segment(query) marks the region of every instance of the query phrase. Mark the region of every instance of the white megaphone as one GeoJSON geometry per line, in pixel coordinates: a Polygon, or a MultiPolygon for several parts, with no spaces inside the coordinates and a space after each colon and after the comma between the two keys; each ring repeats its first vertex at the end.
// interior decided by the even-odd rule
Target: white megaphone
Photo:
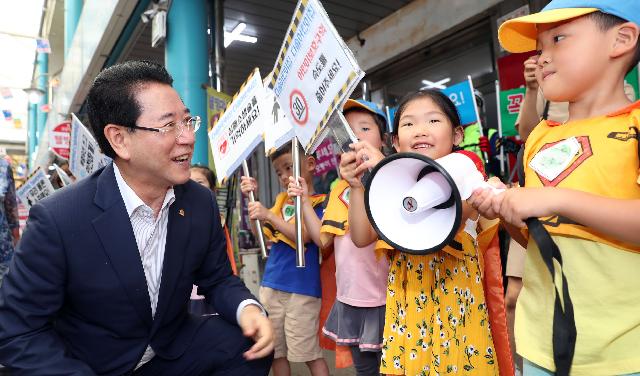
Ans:
{"type": "Polygon", "coordinates": [[[438,251],[453,240],[461,224],[462,212],[462,200],[468,199],[476,188],[491,187],[469,157],[461,153],[452,153],[436,160],[414,153],[398,153],[381,160],[372,171],[365,188],[365,207],[370,222],[380,238],[399,251],[414,254],[426,254],[438,251]]]}

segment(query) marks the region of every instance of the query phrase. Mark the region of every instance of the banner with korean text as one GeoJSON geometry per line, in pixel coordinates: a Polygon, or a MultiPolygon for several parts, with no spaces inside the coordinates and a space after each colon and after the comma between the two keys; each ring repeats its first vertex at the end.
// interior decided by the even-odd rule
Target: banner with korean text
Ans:
{"type": "Polygon", "coordinates": [[[112,159],[101,153],[98,144],[86,127],[80,121],[75,114],[72,114],[71,136],[70,143],[70,147],[69,168],[75,177],[79,180],[90,174],[109,163],[112,159]]]}
{"type": "Polygon", "coordinates": [[[54,189],[42,168],[38,167],[34,173],[27,179],[23,185],[16,189],[16,194],[28,211],[35,203],[54,193],[54,189]]]}
{"type": "Polygon", "coordinates": [[[461,125],[468,125],[477,122],[476,108],[475,108],[473,88],[470,80],[466,80],[443,89],[442,92],[448,96],[457,108],[460,117],[461,125]]]}
{"type": "Polygon", "coordinates": [[[265,93],[259,70],[256,68],[234,96],[231,102],[220,116],[209,133],[209,139],[218,180],[221,183],[232,174],[235,170],[253,151],[262,140],[268,107],[265,103],[265,93]]]}
{"type": "Polygon", "coordinates": [[[346,45],[335,28],[318,0],[299,0],[273,70],[273,77],[270,84],[281,108],[287,115],[294,126],[295,135],[307,151],[326,123],[331,115],[349,96],[364,74],[352,53],[346,45]]]}
{"type": "Polygon", "coordinates": [[[207,91],[207,131],[210,131],[222,112],[226,107],[231,100],[231,96],[224,93],[218,91],[208,86],[207,91]]]}
{"type": "Polygon", "coordinates": [[[499,109],[501,113],[500,117],[502,128],[502,132],[504,137],[514,136],[518,135],[515,125],[519,112],[525,96],[525,88],[517,88],[512,90],[500,91],[500,102],[499,109]]]}

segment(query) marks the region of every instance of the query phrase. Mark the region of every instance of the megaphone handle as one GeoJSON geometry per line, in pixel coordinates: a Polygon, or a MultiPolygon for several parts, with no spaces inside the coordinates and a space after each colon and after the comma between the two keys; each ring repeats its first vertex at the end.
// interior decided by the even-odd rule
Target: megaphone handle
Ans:
{"type": "Polygon", "coordinates": [[[491,189],[494,194],[499,194],[505,191],[505,189],[499,188],[497,188],[489,184],[489,183],[485,181],[477,188],[487,188],[491,189]]]}

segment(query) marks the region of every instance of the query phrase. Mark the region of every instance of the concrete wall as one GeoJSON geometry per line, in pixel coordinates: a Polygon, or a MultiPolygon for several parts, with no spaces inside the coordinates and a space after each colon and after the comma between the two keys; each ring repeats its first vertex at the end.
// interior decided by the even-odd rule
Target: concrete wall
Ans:
{"type": "Polygon", "coordinates": [[[346,43],[354,53],[362,68],[366,71],[374,70],[390,60],[411,52],[416,49],[425,45],[429,40],[479,14],[488,10],[497,4],[501,3],[501,0],[416,0],[360,33],[359,38],[366,40],[362,46],[358,37],[352,38],[346,43]]]}

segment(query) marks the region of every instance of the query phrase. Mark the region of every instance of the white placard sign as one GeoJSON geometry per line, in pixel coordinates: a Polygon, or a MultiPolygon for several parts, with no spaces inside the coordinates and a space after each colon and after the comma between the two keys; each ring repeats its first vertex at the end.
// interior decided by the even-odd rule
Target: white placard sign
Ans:
{"type": "Polygon", "coordinates": [[[269,111],[266,116],[269,120],[266,121],[264,129],[264,140],[265,152],[268,157],[270,155],[276,150],[285,144],[290,142],[295,135],[293,126],[287,117],[285,112],[281,109],[279,104],[272,89],[265,85],[265,102],[268,107],[269,111]]]}
{"type": "Polygon", "coordinates": [[[300,142],[307,150],[327,122],[330,116],[351,93],[364,74],[352,53],[346,45],[329,19],[324,9],[318,0],[300,0],[297,6],[274,68],[271,86],[281,107],[294,125],[295,134],[300,142]]]}
{"type": "Polygon", "coordinates": [[[112,160],[100,152],[99,146],[89,131],[79,120],[74,113],[72,115],[72,120],[70,150],[69,168],[77,179],[81,179],[107,164],[112,160]]]}
{"type": "Polygon", "coordinates": [[[234,96],[231,102],[218,119],[209,133],[209,139],[218,180],[221,183],[232,174],[237,167],[248,157],[262,140],[268,107],[265,103],[265,97],[263,84],[261,80],[259,70],[256,68],[234,96]]]}
{"type": "Polygon", "coordinates": [[[36,203],[42,199],[54,193],[54,189],[46,175],[42,169],[38,168],[27,180],[23,185],[16,190],[16,194],[22,203],[26,206],[27,210],[36,203]]]}

